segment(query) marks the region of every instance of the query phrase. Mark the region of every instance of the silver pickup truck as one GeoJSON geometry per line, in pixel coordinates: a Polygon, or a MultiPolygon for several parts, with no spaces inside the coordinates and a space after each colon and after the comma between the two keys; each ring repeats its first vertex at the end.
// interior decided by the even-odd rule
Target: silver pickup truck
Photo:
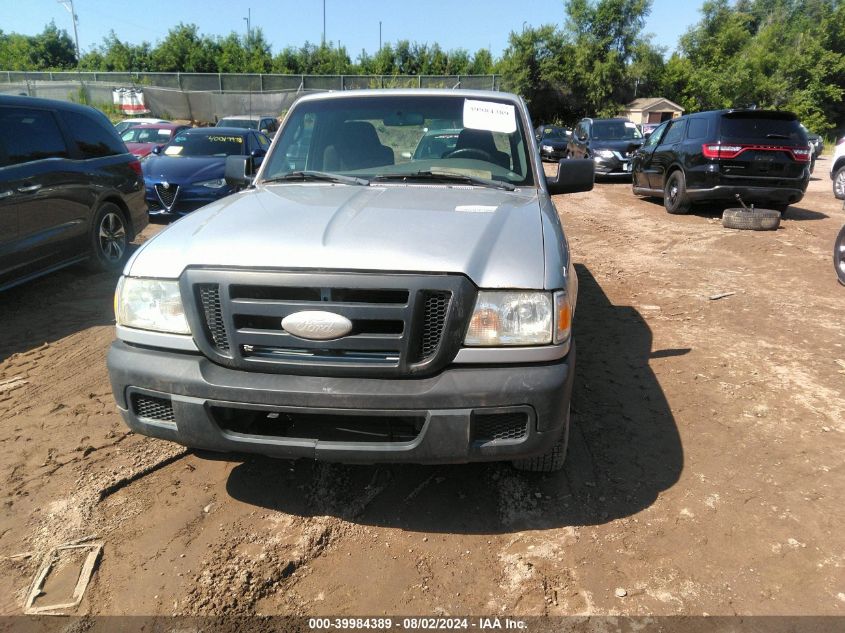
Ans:
{"type": "Polygon", "coordinates": [[[331,93],[302,97],[289,112],[266,157],[229,157],[226,180],[244,189],[188,215],[145,243],[127,263],[115,297],[117,329],[107,360],[113,392],[126,423],[136,432],[206,450],[361,463],[388,462],[442,463],[509,459],[522,470],[551,471],[562,467],[566,449],[575,354],[571,330],[578,288],[567,241],[550,195],[592,189],[593,161],[561,161],[557,177],[545,177],[523,100],[507,93],[446,90],[388,90],[331,93]]]}

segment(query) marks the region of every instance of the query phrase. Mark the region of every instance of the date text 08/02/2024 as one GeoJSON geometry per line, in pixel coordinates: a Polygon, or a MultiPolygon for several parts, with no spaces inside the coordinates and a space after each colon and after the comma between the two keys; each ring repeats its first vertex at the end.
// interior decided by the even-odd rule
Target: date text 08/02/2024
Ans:
{"type": "Polygon", "coordinates": [[[469,618],[453,617],[415,617],[396,619],[383,617],[377,618],[367,618],[361,617],[355,618],[346,617],[342,618],[309,618],[308,627],[314,630],[342,629],[347,630],[365,629],[386,630],[394,629],[411,630],[467,630],[471,629],[484,630],[506,629],[515,630],[527,630],[527,625],[523,620],[506,618],[490,617],[469,618]]]}

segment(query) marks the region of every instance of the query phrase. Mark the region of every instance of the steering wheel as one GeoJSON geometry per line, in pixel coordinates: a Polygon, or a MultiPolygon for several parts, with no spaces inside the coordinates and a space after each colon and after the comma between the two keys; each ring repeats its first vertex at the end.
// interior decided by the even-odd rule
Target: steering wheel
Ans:
{"type": "Polygon", "coordinates": [[[443,155],[443,158],[460,158],[481,160],[489,162],[493,162],[492,157],[488,152],[478,148],[466,147],[468,148],[462,148],[450,151],[443,155]]]}

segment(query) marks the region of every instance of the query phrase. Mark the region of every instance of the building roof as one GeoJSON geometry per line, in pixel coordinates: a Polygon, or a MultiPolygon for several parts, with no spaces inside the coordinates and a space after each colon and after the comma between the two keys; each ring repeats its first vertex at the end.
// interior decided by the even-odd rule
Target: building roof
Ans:
{"type": "Polygon", "coordinates": [[[655,97],[650,98],[638,98],[626,105],[626,110],[645,110],[654,109],[656,106],[664,104],[670,108],[684,113],[684,108],[677,104],[665,98],[655,97]]]}

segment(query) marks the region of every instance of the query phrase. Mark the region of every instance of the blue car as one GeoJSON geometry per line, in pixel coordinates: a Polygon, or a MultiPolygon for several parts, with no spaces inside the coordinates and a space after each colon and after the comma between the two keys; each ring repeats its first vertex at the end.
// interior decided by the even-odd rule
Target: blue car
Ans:
{"type": "Polygon", "coordinates": [[[153,149],[152,154],[142,162],[149,216],[179,217],[234,192],[235,188],[226,184],[224,177],[226,157],[232,155],[253,155],[256,165],[260,164],[271,142],[267,136],[259,132],[237,128],[215,128],[194,128],[181,131],[167,144],[153,149]]]}

